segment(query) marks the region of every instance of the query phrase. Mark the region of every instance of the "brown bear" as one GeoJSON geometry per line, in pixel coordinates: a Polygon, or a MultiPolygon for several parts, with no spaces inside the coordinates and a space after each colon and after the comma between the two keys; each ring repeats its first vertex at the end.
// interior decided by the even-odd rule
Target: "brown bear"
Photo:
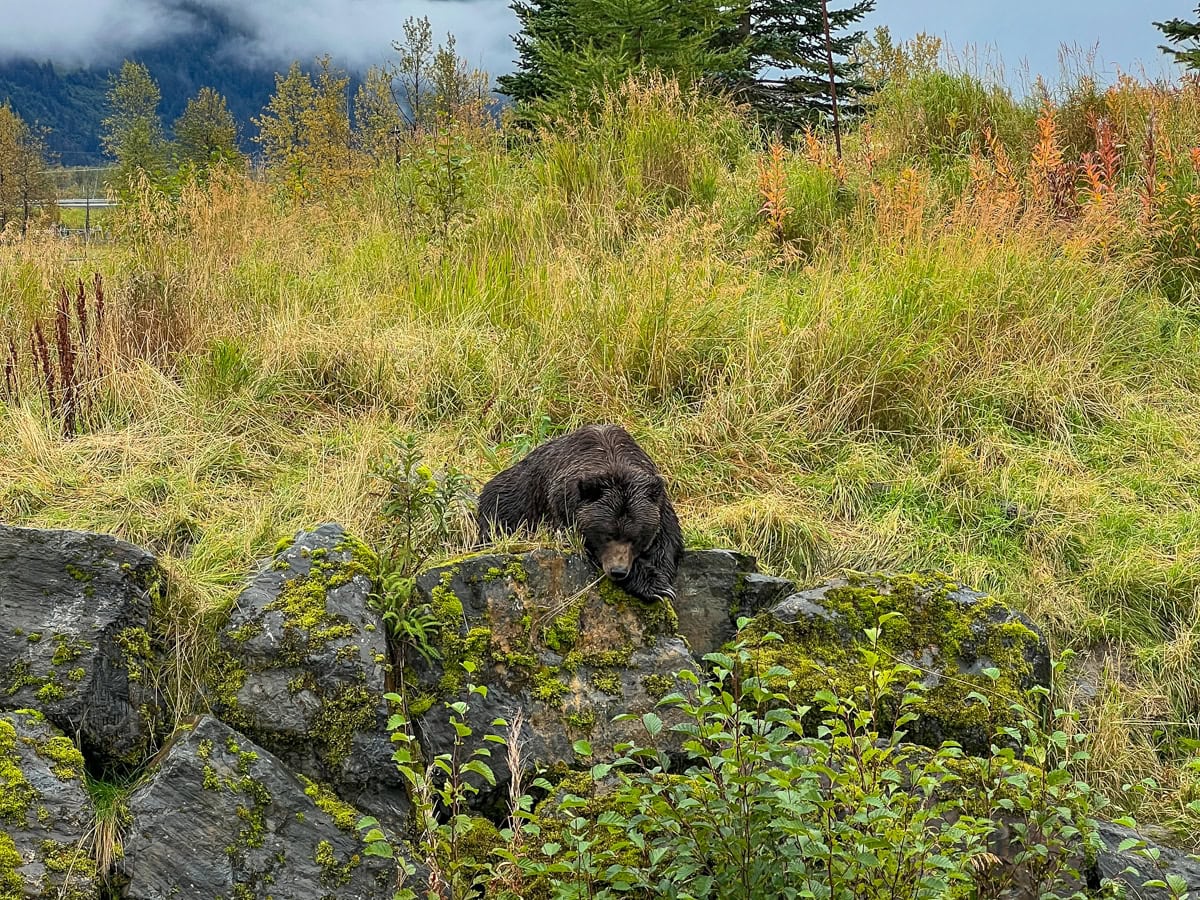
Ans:
{"type": "Polygon", "coordinates": [[[591,560],[624,590],[642,598],[674,597],[673,585],[684,546],[679,521],[665,490],[665,481],[647,454],[624,429],[616,425],[589,425],[540,445],[511,467],[497,474],[483,487],[477,508],[481,542],[490,542],[495,534],[546,525],[555,528],[577,528],[591,560]]]}

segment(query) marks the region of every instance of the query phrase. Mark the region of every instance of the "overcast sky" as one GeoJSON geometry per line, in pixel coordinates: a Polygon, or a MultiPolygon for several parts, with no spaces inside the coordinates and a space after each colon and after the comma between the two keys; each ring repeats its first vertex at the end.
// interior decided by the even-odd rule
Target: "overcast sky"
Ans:
{"type": "MultiPolygon", "coordinates": [[[[456,34],[461,54],[495,74],[508,70],[514,55],[510,36],[517,27],[506,0],[131,0],[0,0],[0,59],[21,56],[70,64],[116,61],[150,39],[178,34],[193,26],[196,7],[218,9],[240,23],[249,37],[240,50],[278,64],[328,51],[349,67],[362,68],[385,58],[406,17],[428,15],[439,37],[449,30],[456,34]]],[[[1088,51],[1098,44],[1097,68],[1110,76],[1116,68],[1156,76],[1171,73],[1171,67],[1156,47],[1161,38],[1151,21],[1192,15],[1196,0],[880,0],[867,25],[887,24],[898,38],[924,30],[944,38],[948,47],[961,51],[969,46],[982,64],[1002,58],[1007,79],[1019,86],[1023,67],[1052,76],[1058,73],[1058,47],[1064,42],[1088,51]]]]}

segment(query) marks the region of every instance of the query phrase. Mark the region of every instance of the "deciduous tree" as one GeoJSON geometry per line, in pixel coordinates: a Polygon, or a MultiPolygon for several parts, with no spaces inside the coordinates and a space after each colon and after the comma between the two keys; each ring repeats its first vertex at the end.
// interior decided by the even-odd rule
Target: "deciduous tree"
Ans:
{"type": "Polygon", "coordinates": [[[210,87],[202,87],[196,96],[190,99],[184,111],[173,125],[178,160],[203,167],[215,161],[236,159],[240,156],[237,146],[237,125],[228,108],[225,97],[210,87]]]}
{"type": "Polygon", "coordinates": [[[119,184],[128,185],[131,178],[139,172],[144,172],[156,179],[164,175],[168,154],[168,149],[157,108],[160,100],[159,87],[143,64],[126,60],[119,73],[111,76],[108,94],[109,114],[103,121],[102,141],[105,152],[117,160],[119,184]]]}
{"type": "Polygon", "coordinates": [[[0,232],[11,221],[20,220],[23,233],[27,228],[38,206],[51,205],[55,198],[54,185],[47,172],[49,156],[45,140],[45,129],[30,126],[6,103],[0,106],[0,232]]]}

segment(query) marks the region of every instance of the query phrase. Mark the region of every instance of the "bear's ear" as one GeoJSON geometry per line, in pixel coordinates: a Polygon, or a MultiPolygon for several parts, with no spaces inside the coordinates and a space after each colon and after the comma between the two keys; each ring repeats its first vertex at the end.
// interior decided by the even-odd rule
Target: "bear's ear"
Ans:
{"type": "Polygon", "coordinates": [[[581,503],[593,503],[602,498],[606,488],[606,481],[600,476],[590,476],[578,480],[575,484],[576,493],[581,503]]]}
{"type": "Polygon", "coordinates": [[[653,475],[648,480],[646,484],[645,493],[648,499],[652,501],[657,501],[666,493],[666,479],[660,475],[653,475]]]}

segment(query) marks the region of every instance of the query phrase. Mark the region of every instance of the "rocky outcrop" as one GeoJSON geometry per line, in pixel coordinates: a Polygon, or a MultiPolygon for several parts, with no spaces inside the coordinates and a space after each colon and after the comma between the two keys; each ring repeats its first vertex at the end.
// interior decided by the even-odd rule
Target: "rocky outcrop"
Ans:
{"type": "Polygon", "coordinates": [[[240,596],[221,634],[222,655],[214,667],[213,710],[225,721],[275,753],[296,771],[335,786],[342,797],[398,827],[411,808],[392,758],[393,748],[386,727],[389,712],[384,697],[390,667],[384,623],[367,603],[372,589],[373,555],[363,544],[346,535],[339,525],[329,524],[299,535],[284,547],[255,575],[240,596]]]}
{"type": "MultiPolygon", "coordinates": [[[[667,601],[647,602],[627,594],[599,574],[585,558],[544,549],[518,555],[477,554],[419,574],[417,591],[439,625],[435,644],[442,660],[433,666],[410,652],[403,681],[422,748],[430,756],[450,751],[455,735],[444,704],[466,700],[472,746],[485,746],[483,736],[497,731],[492,722],[501,718],[512,724],[519,710],[524,720],[520,738],[527,766],[567,767],[591,762],[577,759],[572,745],[579,740],[588,740],[598,755],[616,743],[641,735],[639,722],[613,722],[617,714],[653,711],[658,699],[677,688],[676,672],[697,668],[696,660],[678,635],[678,620],[673,606],[667,601]],[[468,682],[486,686],[487,696],[467,696],[468,682]]],[[[502,753],[493,753],[489,761],[501,794],[511,775],[509,759],[502,753]]]]}
{"type": "MultiPolygon", "coordinates": [[[[390,648],[382,617],[371,608],[375,559],[369,550],[332,523],[290,539],[251,578],[222,629],[209,687],[213,716],[177,732],[134,789],[115,889],[133,900],[173,897],[391,897],[396,864],[364,853],[358,810],[380,819],[399,855],[412,859],[408,846],[392,836],[411,829],[409,794],[391,754],[389,691],[403,695],[421,766],[456,747],[456,715],[471,729],[458,759],[486,746],[495,785],[470,776],[479,788],[465,840],[481,860],[501,839],[495,827],[516,764],[527,774],[539,769],[561,791],[589,786],[591,765],[612,760],[615,744],[651,742],[641,715],[654,711],[665,726],[652,742],[682,761],[674,714],[656,705],[663,696],[689,686],[677,673],[704,669],[704,657],[741,640],[773,686],[805,704],[822,688],[852,697],[871,681],[869,629],[882,628],[873,648],[878,667],[904,663],[914,667],[928,697],[919,720],[905,726],[906,737],[930,747],[954,739],[970,753],[986,753],[988,736],[1024,691],[1049,681],[1047,644],[1028,620],[992,599],[936,575],[849,576],[808,589],[758,572],[754,558],[727,550],[691,551],[682,558],[673,601],[645,602],[618,589],[581,556],[549,550],[467,556],[419,573],[409,610],[410,637],[390,648]],[[486,736],[517,737],[520,763],[486,736]],[[991,698],[991,722],[984,706],[967,698],[973,691],[991,698]]],[[[98,894],[96,865],[78,849],[92,822],[79,752],[53,725],[71,730],[99,769],[119,772],[142,761],[155,738],[153,607],[163,580],[153,557],[109,537],[0,527],[0,707],[43,710],[0,713],[0,896],[90,898],[98,894]]],[[[1120,846],[1129,833],[1102,824],[1103,852],[1084,864],[1086,887],[1110,877],[1129,886],[1131,896],[1159,897],[1146,880],[1172,873],[1197,890],[1197,865],[1184,855],[1160,847],[1163,872],[1120,846]]],[[[907,676],[878,702],[885,727],[907,676]]],[[[564,824],[549,800],[538,808],[549,831],[564,824]]],[[[582,814],[600,815],[603,797],[592,793],[582,814]]],[[[428,873],[419,868],[409,885],[420,890],[428,873]]]]}
{"type": "MultiPolygon", "coordinates": [[[[960,742],[968,752],[987,752],[989,735],[988,716],[1003,724],[1009,717],[1009,704],[1021,700],[1030,687],[1049,684],[1050,660],[1047,642],[1027,618],[995,600],[937,575],[841,577],[786,597],[754,620],[743,635],[765,672],[772,666],[783,666],[792,674],[775,679],[797,702],[809,702],[819,690],[828,689],[843,697],[853,697],[870,682],[870,669],[861,651],[869,646],[866,630],[881,627],[877,648],[880,668],[902,663],[916,668],[927,695],[920,719],[905,728],[910,739],[937,748],[945,739],[960,742]],[[973,691],[990,698],[991,712],[981,704],[967,699],[973,691]],[[780,634],[782,642],[766,638],[770,632],[780,634]]],[[[906,677],[892,687],[897,696],[909,681],[906,677]]],[[[884,723],[890,711],[884,703],[884,723]]]]}
{"type": "Polygon", "coordinates": [[[97,896],[96,867],[84,843],[93,821],[92,807],[83,782],[83,758],[74,743],[33,710],[0,713],[0,898],[59,898],[63,900],[90,900],[97,896]]]}
{"type": "Polygon", "coordinates": [[[155,656],[150,626],[153,602],[163,585],[163,576],[151,554],[109,536],[76,532],[16,528],[0,525],[0,708],[35,708],[68,734],[78,734],[86,753],[101,767],[132,766],[142,761],[152,744],[158,703],[149,675],[155,656]]]}
{"type": "Polygon", "coordinates": [[[120,864],[123,897],[133,900],[236,898],[338,898],[348,900],[392,897],[395,886],[395,862],[366,854],[355,828],[359,811],[291,774],[279,759],[211,717],[204,717],[193,727],[180,730],[156,760],[145,782],[133,792],[129,804],[132,820],[124,844],[124,858],[120,864]]]}

